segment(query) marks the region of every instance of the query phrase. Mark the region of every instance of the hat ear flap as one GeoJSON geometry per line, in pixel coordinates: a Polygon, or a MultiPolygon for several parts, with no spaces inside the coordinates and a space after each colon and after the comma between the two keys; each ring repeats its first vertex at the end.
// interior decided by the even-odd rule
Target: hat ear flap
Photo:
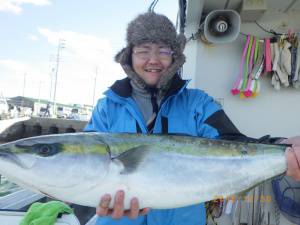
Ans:
{"type": "Polygon", "coordinates": [[[185,38],[184,34],[181,33],[177,35],[177,41],[178,45],[180,48],[180,52],[183,52],[185,47],[186,41],[186,36],[185,38]]]}
{"type": "Polygon", "coordinates": [[[131,60],[130,58],[131,56],[131,47],[126,47],[124,48],[116,54],[115,59],[116,62],[122,64],[120,65],[127,64],[132,61],[131,60]]]}

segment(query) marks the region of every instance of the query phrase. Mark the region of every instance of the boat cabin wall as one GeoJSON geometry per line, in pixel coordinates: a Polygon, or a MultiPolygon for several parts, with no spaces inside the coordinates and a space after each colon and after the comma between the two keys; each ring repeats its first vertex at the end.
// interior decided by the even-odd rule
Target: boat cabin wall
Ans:
{"type": "MultiPolygon", "coordinates": [[[[198,39],[189,41],[186,46],[185,53],[187,61],[183,68],[183,78],[188,79],[193,79],[190,83],[190,88],[197,88],[203,90],[212,96],[221,103],[226,113],[241,132],[248,136],[259,137],[268,134],[275,137],[287,137],[300,135],[300,89],[281,86],[281,90],[275,90],[271,84],[271,73],[264,74],[260,81],[261,87],[258,95],[254,98],[241,99],[238,95],[234,96],[230,92],[238,75],[246,37],[240,34],[236,40],[231,43],[223,44],[215,44],[209,45],[198,39]]],[[[289,28],[294,28],[298,33],[300,30],[300,1],[280,1],[274,0],[272,5],[268,0],[268,7],[266,11],[257,21],[267,29],[272,29],[280,33],[287,33],[289,28]],[[297,2],[287,10],[286,9],[292,2],[297,2]]],[[[185,30],[185,35],[188,38],[198,30],[201,13],[208,8],[206,4],[215,2],[217,1],[207,1],[202,4],[195,0],[187,1],[187,10],[185,30]],[[196,14],[197,8],[200,13],[196,14]]],[[[242,20],[240,31],[245,34],[252,34],[262,39],[266,37],[272,37],[273,35],[264,31],[254,22],[245,22],[242,20]]],[[[298,56],[298,63],[300,59],[300,56],[298,56]]],[[[218,5],[213,9],[217,9],[218,5]]],[[[226,1],[224,0],[222,6],[226,1]]]]}

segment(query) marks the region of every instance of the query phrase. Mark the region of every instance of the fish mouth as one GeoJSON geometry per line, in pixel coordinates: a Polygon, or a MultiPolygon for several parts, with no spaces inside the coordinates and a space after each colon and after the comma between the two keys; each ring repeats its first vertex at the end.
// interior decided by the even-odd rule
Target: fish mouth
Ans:
{"type": "Polygon", "coordinates": [[[14,164],[16,164],[22,168],[24,169],[28,169],[27,168],[17,156],[12,152],[8,149],[4,148],[2,149],[0,149],[0,159],[2,159],[8,162],[10,162],[14,164]]]}

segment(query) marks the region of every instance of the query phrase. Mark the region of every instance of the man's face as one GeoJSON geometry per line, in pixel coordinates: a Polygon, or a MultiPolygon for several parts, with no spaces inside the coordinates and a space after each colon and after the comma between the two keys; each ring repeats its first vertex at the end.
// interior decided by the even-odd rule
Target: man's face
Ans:
{"type": "Polygon", "coordinates": [[[172,55],[173,53],[170,47],[162,44],[146,43],[133,47],[132,54],[132,59],[133,69],[146,84],[150,86],[155,87],[158,83],[163,73],[169,68],[172,63],[172,55]]]}

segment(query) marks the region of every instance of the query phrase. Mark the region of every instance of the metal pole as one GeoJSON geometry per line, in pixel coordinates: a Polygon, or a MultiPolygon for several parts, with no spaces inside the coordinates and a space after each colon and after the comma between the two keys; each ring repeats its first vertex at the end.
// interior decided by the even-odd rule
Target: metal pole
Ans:
{"type": "Polygon", "coordinates": [[[60,55],[60,51],[63,47],[64,49],[64,40],[60,39],[59,40],[57,53],[56,64],[55,80],[54,87],[53,100],[53,104],[52,115],[56,114],[55,113],[56,103],[56,92],[57,84],[57,80],[59,65],[60,57],[59,59],[60,55]]]}
{"type": "Polygon", "coordinates": [[[50,76],[50,90],[49,97],[49,101],[51,101],[52,97],[53,82],[53,77],[55,69],[55,68],[52,67],[50,70],[49,74],[50,76]]]}
{"type": "Polygon", "coordinates": [[[41,87],[41,83],[42,83],[40,79],[39,83],[38,94],[38,102],[40,105],[40,95],[41,87]]]}
{"type": "Polygon", "coordinates": [[[98,73],[98,67],[96,67],[96,74],[94,79],[94,83],[93,96],[92,105],[94,109],[95,94],[96,88],[97,77],[98,73]]]}
{"type": "Polygon", "coordinates": [[[25,93],[26,79],[26,73],[24,74],[23,85],[23,95],[22,95],[24,98],[25,93]]]}
{"type": "Polygon", "coordinates": [[[28,74],[24,73],[23,86],[23,91],[21,105],[23,108],[24,102],[25,93],[26,79],[26,75],[28,74]]]}

